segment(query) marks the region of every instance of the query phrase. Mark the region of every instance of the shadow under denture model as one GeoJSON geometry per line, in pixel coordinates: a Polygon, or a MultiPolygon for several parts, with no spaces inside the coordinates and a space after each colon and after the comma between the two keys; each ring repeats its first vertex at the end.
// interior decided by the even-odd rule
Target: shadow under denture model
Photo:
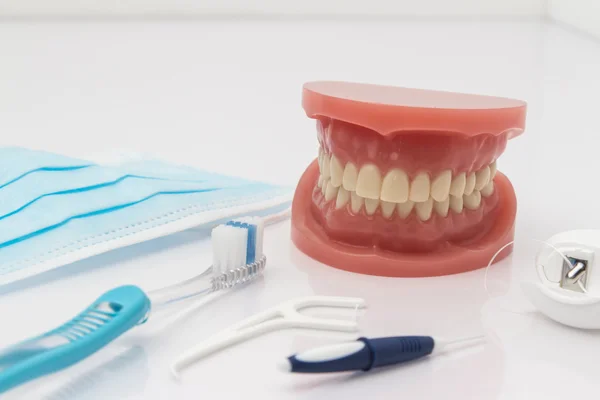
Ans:
{"type": "MultiPolygon", "coordinates": [[[[435,334],[447,336],[444,332],[451,330],[457,337],[470,336],[481,332],[480,314],[483,306],[488,300],[488,295],[484,287],[485,269],[463,273],[438,277],[420,278],[402,278],[382,277],[353,273],[330,267],[311,259],[299,250],[292,246],[290,252],[290,260],[297,269],[305,273],[305,278],[315,294],[324,295],[361,297],[366,300],[366,308],[360,322],[361,329],[367,329],[371,326],[380,326],[383,317],[388,328],[393,330],[396,325],[400,331],[375,332],[367,331],[362,333],[375,336],[410,334],[435,334]]],[[[510,281],[511,275],[510,257],[501,262],[492,266],[494,280],[510,281]]],[[[494,291],[495,296],[501,291],[494,291]]]]}

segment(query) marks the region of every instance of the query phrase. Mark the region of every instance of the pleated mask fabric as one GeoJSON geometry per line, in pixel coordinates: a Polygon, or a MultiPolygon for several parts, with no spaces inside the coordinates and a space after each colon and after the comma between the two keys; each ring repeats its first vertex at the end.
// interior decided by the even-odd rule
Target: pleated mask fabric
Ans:
{"type": "Polygon", "coordinates": [[[211,227],[224,220],[240,215],[267,215],[281,211],[290,206],[293,188],[228,176],[153,159],[138,158],[118,164],[106,165],[41,151],[22,148],[0,148],[0,285],[11,283],[97,254],[191,228],[211,227]]]}

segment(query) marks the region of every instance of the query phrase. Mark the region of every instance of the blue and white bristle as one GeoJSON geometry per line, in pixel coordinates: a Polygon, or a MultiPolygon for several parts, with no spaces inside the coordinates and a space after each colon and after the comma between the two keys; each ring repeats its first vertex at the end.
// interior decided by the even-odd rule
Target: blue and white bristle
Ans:
{"type": "Polygon", "coordinates": [[[254,263],[263,257],[263,240],[264,222],[262,218],[256,217],[245,217],[232,220],[224,224],[215,227],[212,231],[213,269],[213,274],[220,274],[254,263]]]}

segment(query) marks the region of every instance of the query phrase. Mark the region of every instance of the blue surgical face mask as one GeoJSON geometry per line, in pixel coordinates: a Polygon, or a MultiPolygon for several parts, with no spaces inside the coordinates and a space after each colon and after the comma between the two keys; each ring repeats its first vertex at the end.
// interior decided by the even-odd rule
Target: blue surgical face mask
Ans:
{"type": "Polygon", "coordinates": [[[293,189],[232,177],[149,159],[136,159],[118,164],[104,165],[59,155],[19,148],[0,148],[0,285],[28,277],[99,253],[195,227],[213,226],[223,220],[239,215],[267,215],[289,208],[293,189]]]}

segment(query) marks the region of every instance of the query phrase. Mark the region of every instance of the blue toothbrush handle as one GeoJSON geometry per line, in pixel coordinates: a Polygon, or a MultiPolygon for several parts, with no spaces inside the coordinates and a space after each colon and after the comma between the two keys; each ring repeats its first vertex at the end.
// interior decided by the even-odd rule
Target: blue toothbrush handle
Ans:
{"type": "Polygon", "coordinates": [[[111,290],[102,295],[84,311],[63,325],[46,333],[14,345],[0,352],[0,393],[42,376],[57,372],[74,364],[86,358],[102,348],[133,327],[144,321],[150,310],[150,301],[144,292],[136,286],[123,286],[111,290]]]}
{"type": "Polygon", "coordinates": [[[395,364],[399,364],[427,356],[432,353],[434,346],[434,338],[427,336],[401,336],[397,337],[387,337],[370,339],[366,338],[361,338],[353,342],[321,347],[291,356],[287,360],[286,369],[291,372],[306,373],[317,373],[351,371],[361,370],[366,371],[375,368],[395,364]]]}

